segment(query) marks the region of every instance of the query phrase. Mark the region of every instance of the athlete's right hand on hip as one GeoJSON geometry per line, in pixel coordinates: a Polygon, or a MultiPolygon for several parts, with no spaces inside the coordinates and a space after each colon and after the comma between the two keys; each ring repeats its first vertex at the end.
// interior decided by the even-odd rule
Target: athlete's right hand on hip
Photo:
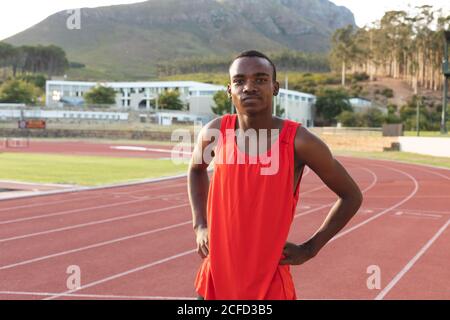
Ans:
{"type": "Polygon", "coordinates": [[[204,259],[208,256],[209,252],[208,227],[200,227],[195,230],[196,235],[197,251],[197,252],[203,260],[204,259]]]}

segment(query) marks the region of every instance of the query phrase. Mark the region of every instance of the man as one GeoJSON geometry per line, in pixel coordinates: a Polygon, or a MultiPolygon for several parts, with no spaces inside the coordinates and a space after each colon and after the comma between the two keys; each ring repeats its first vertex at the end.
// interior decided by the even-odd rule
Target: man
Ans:
{"type": "Polygon", "coordinates": [[[230,66],[230,83],[227,90],[237,111],[237,115],[228,115],[215,119],[206,125],[200,133],[188,171],[188,187],[198,254],[204,259],[195,281],[195,289],[202,299],[297,299],[289,267],[302,264],[315,256],[349,221],[361,206],[362,196],[360,189],[343,167],[332,155],[326,145],[318,138],[298,123],[273,116],[272,99],[278,94],[279,84],[276,80],[276,67],[268,57],[258,51],[246,51],[237,56],[230,66]],[[299,194],[299,186],[305,165],[311,168],[339,198],[320,228],[307,242],[298,245],[286,242],[290,226],[294,216],[299,194]],[[256,132],[259,149],[256,153],[245,142],[249,141],[247,131],[256,132]],[[210,184],[207,169],[211,161],[206,155],[209,148],[214,159],[214,173],[210,184]],[[270,159],[271,164],[276,163],[273,172],[264,174],[262,170],[267,169],[268,161],[260,161],[264,156],[270,159]],[[211,134],[212,130],[220,134],[211,134]]]}

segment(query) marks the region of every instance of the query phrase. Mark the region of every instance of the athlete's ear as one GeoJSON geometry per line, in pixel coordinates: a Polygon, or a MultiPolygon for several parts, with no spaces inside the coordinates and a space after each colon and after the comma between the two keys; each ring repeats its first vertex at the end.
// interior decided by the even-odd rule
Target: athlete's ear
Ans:
{"type": "Polygon", "coordinates": [[[231,86],[229,83],[227,86],[227,90],[228,98],[231,99],[231,86]]]}
{"type": "Polygon", "coordinates": [[[278,95],[280,86],[278,81],[275,81],[274,84],[273,96],[277,96],[278,95]]]}

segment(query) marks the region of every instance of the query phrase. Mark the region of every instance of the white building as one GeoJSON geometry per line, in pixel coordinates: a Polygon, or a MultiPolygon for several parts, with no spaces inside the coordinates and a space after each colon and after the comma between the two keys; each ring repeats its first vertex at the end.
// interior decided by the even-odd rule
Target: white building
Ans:
{"type": "Polygon", "coordinates": [[[274,100],[274,106],[279,105],[284,111],[283,117],[295,121],[302,123],[306,127],[314,127],[314,105],[316,101],[316,97],[313,95],[292,90],[280,89],[278,96],[274,100]]]}
{"type": "MultiPolygon", "coordinates": [[[[72,101],[77,105],[82,99],[83,95],[98,84],[113,88],[116,92],[116,108],[124,110],[130,109],[157,112],[161,112],[158,105],[158,96],[167,90],[178,90],[180,94],[180,99],[188,108],[187,114],[191,117],[196,116],[204,119],[206,117],[212,118],[215,116],[211,108],[214,104],[213,95],[219,91],[226,90],[226,87],[191,81],[144,82],[107,82],[103,83],[71,81],[52,81],[46,82],[46,103],[47,107],[63,107],[65,103],[72,101]]],[[[274,105],[280,105],[285,110],[284,117],[299,122],[308,127],[314,126],[313,121],[314,117],[313,106],[315,102],[315,96],[291,90],[280,89],[280,93],[274,100],[274,105]]]]}
{"type": "Polygon", "coordinates": [[[380,110],[383,114],[387,114],[388,112],[387,108],[382,106],[378,105],[370,100],[369,100],[362,98],[357,97],[353,98],[350,98],[349,101],[355,113],[361,113],[366,112],[372,108],[376,108],[380,110]]]}

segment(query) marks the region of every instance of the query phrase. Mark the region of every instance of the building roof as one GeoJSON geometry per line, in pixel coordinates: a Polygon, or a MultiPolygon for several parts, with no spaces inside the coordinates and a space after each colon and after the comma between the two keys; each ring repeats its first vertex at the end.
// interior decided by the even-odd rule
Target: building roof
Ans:
{"type": "MultiPolygon", "coordinates": [[[[47,85],[61,85],[84,86],[88,86],[92,87],[98,84],[115,88],[189,88],[190,91],[213,91],[226,90],[225,86],[216,85],[205,83],[193,81],[169,81],[135,82],[90,82],[76,81],[54,80],[47,81],[47,85]]],[[[315,98],[314,95],[297,91],[280,88],[280,93],[295,96],[311,98],[315,98]]]]}
{"type": "Polygon", "coordinates": [[[141,82],[91,82],[77,81],[51,80],[46,82],[49,85],[62,85],[85,86],[94,86],[98,84],[115,88],[181,88],[188,88],[191,90],[221,90],[226,88],[221,86],[198,82],[192,81],[163,81],[141,82]]]}

